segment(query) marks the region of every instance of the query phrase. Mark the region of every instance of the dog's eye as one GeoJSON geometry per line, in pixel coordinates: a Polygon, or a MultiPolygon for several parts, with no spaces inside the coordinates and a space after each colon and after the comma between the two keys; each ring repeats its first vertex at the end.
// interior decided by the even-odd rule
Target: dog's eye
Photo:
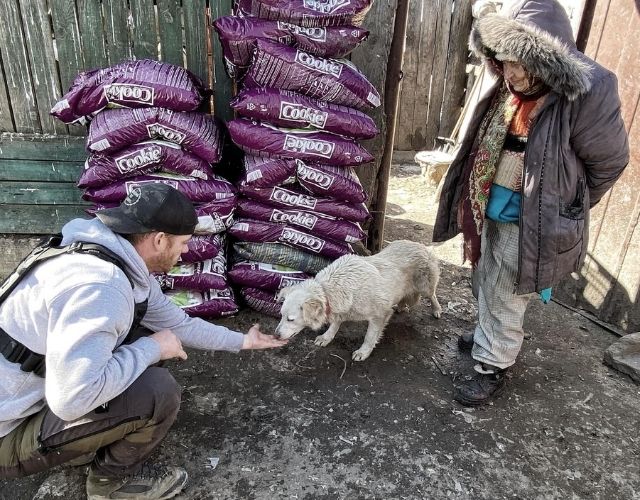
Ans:
{"type": "Polygon", "coordinates": [[[291,322],[295,320],[295,318],[290,316],[288,316],[287,319],[287,321],[291,322]]]}

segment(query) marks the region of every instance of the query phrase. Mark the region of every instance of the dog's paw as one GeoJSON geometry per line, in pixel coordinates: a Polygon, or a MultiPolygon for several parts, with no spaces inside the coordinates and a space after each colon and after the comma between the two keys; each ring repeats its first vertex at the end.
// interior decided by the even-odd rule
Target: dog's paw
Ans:
{"type": "Polygon", "coordinates": [[[314,343],[316,345],[322,347],[327,346],[333,339],[333,337],[329,338],[328,338],[323,335],[320,335],[315,338],[314,343]]]}
{"type": "Polygon", "coordinates": [[[361,348],[353,352],[352,357],[353,361],[363,361],[367,359],[370,355],[372,351],[367,349],[366,349],[361,348]]]}
{"type": "Polygon", "coordinates": [[[432,313],[435,318],[439,319],[441,317],[442,313],[442,311],[440,310],[436,310],[432,313]]]}

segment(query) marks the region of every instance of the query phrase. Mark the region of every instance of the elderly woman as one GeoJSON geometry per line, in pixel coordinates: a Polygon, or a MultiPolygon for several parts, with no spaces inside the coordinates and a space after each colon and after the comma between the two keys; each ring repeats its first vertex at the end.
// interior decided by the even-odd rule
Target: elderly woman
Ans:
{"type": "Polygon", "coordinates": [[[531,297],[539,293],[545,302],[549,300],[552,286],[582,265],[587,249],[589,211],[620,176],[629,159],[627,135],[622,122],[615,75],[577,51],[565,11],[556,0],[520,0],[499,15],[487,15],[476,22],[471,37],[472,48],[496,76],[495,83],[478,105],[465,137],[444,182],[433,237],[434,242],[445,241],[462,232],[464,237],[464,257],[473,265],[479,312],[476,330],[459,338],[459,347],[470,349],[478,375],[456,388],[455,399],[464,405],[473,406],[485,403],[505,387],[504,371],[514,363],[522,345],[524,312],[531,297]]]}

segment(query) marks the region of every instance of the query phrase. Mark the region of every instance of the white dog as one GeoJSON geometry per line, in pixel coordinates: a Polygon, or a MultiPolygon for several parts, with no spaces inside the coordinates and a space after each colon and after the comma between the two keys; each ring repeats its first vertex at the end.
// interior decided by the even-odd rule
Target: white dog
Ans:
{"type": "Polygon", "coordinates": [[[351,357],[356,361],[363,361],[368,357],[379,340],[395,306],[399,309],[409,308],[418,302],[422,293],[431,300],[433,317],[440,318],[442,310],[435,293],[440,273],[438,262],[431,254],[425,245],[405,240],[398,240],[391,243],[378,254],[367,257],[352,255],[343,256],[322,270],[313,278],[296,285],[282,289],[277,299],[284,300],[281,310],[281,319],[275,334],[284,339],[294,336],[306,327],[317,330],[326,323],[330,325],[326,332],[315,339],[315,345],[327,346],[333,339],[343,321],[368,321],[368,328],[363,344],[351,357]]]}

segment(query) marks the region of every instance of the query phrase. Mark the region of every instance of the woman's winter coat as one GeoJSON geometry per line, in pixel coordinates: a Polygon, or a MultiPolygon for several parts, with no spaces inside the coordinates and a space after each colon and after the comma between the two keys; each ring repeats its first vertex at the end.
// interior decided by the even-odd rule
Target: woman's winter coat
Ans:
{"type": "MultiPolygon", "coordinates": [[[[531,127],[525,152],[520,223],[519,277],[515,285],[516,292],[522,294],[541,290],[555,284],[568,274],[579,269],[587,253],[589,211],[621,175],[629,160],[628,140],[622,119],[615,75],[585,56],[576,49],[570,25],[564,9],[554,0],[525,0],[516,3],[507,14],[489,15],[477,21],[471,36],[472,49],[484,58],[500,55],[519,62],[529,71],[543,80],[551,90],[531,127]]],[[[478,126],[503,80],[499,78],[479,103],[465,137],[444,182],[433,237],[436,242],[448,240],[459,233],[458,214],[463,184],[470,180],[462,177],[465,164],[475,152],[478,126]]]]}

